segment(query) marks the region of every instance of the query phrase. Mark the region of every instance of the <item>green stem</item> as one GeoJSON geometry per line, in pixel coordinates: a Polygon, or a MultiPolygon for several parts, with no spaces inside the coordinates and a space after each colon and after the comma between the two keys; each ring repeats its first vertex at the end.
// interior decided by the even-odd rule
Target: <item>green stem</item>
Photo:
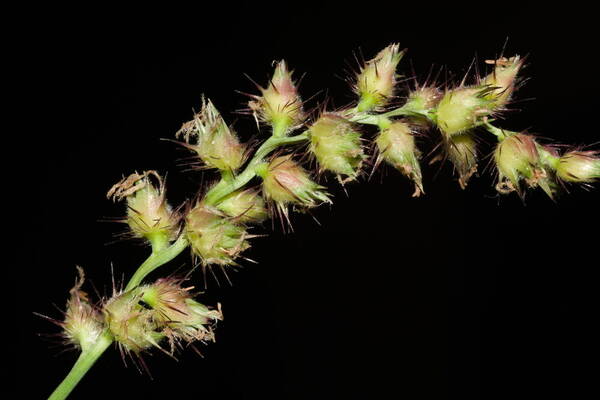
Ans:
{"type": "Polygon", "coordinates": [[[507,137],[516,134],[516,132],[514,132],[498,128],[494,126],[490,123],[486,122],[481,125],[489,132],[493,134],[497,137],[498,141],[502,141],[503,140],[507,137]]]}
{"type": "Polygon", "coordinates": [[[218,204],[225,196],[247,184],[250,180],[256,176],[256,167],[261,164],[266,156],[278,147],[287,144],[291,144],[301,142],[308,139],[308,132],[297,135],[288,137],[278,137],[272,136],[261,145],[245,169],[232,180],[228,181],[222,179],[211,189],[207,193],[204,198],[205,204],[210,205],[218,204]]]}
{"type": "Polygon", "coordinates": [[[432,118],[428,111],[423,109],[418,109],[409,105],[405,105],[399,108],[380,114],[368,114],[360,111],[356,108],[352,110],[348,113],[350,120],[361,124],[376,125],[381,127],[389,122],[391,117],[402,116],[418,116],[430,119],[432,118]]]}
{"type": "Polygon", "coordinates": [[[62,400],[66,398],[96,361],[110,345],[113,341],[112,337],[108,334],[104,332],[99,338],[95,345],[85,351],[82,352],[69,373],[61,383],[50,396],[47,400],[62,400]]]}
{"type": "Polygon", "coordinates": [[[138,286],[146,276],[157,268],[165,264],[170,261],[178,255],[188,246],[188,242],[184,235],[180,235],[180,237],[170,246],[159,251],[153,251],[153,252],[136,271],[126,286],[125,291],[128,291],[138,286]]]}

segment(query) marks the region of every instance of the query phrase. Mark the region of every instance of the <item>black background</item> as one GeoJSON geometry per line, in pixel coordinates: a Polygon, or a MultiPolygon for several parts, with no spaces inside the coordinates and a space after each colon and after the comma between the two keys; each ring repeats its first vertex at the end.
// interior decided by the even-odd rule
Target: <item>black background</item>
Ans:
{"type": "MultiPolygon", "coordinates": [[[[256,239],[246,255],[258,261],[230,274],[233,286],[209,280],[207,292],[199,300],[211,305],[221,302],[226,320],[217,328],[217,342],[202,348],[204,359],[191,351],[180,354],[178,363],[157,352],[145,358],[154,379],[125,367],[117,351],[108,351],[74,391],[74,399],[101,398],[335,398],[350,397],[427,399],[436,398],[485,399],[577,394],[593,387],[595,375],[587,363],[598,359],[597,298],[598,192],[573,188],[555,203],[536,190],[521,201],[515,194],[499,198],[493,187],[495,178],[489,169],[462,191],[454,179],[450,165],[425,167],[425,196],[414,200],[409,182],[391,169],[347,186],[348,195],[330,178],[328,183],[335,198],[334,206],[315,210],[320,227],[307,215],[293,215],[295,233],[285,234],[268,224],[256,231],[270,236],[256,239]]],[[[257,134],[253,120],[231,112],[244,107],[246,99],[234,91],[254,92],[244,72],[263,84],[271,72],[271,61],[285,58],[303,79],[300,91],[305,99],[325,88],[335,107],[353,102],[352,92],[341,78],[359,50],[368,59],[389,43],[398,41],[409,50],[399,70],[422,81],[430,67],[446,67],[441,77],[457,84],[476,55],[478,67],[485,69],[483,61],[497,56],[508,36],[506,55],[529,54],[524,76],[530,78],[501,125],[514,130],[525,129],[558,142],[579,145],[597,142],[597,67],[593,62],[593,22],[580,10],[525,10],[508,6],[469,9],[457,16],[436,9],[414,10],[378,4],[364,8],[263,8],[247,4],[226,10],[186,10],[159,19],[104,17],[91,24],[95,12],[53,20],[37,27],[35,37],[19,48],[27,78],[16,82],[27,86],[24,125],[16,131],[27,144],[26,158],[14,166],[23,173],[20,226],[25,226],[16,270],[21,309],[17,349],[20,398],[45,398],[61,380],[77,357],[39,335],[58,333],[58,328],[34,315],[34,311],[56,318],[75,279],[75,265],[82,265],[102,296],[110,294],[111,264],[118,280],[129,277],[149,251],[137,243],[123,242],[107,245],[123,227],[98,220],[123,215],[123,208],[104,199],[107,189],[123,175],[152,168],[167,174],[170,203],[178,204],[196,193],[202,183],[202,172],[184,172],[178,162],[189,154],[167,140],[199,106],[201,93],[208,95],[245,140],[257,134]]],[[[153,276],[191,266],[187,252],[153,276]]],[[[434,132],[419,144],[428,152],[440,137],[434,132]]],[[[484,156],[492,151],[493,138],[482,132],[484,156]]],[[[191,282],[202,289],[202,273],[195,271],[191,282]]],[[[323,93],[309,104],[315,106],[326,97],[323,93]]]]}

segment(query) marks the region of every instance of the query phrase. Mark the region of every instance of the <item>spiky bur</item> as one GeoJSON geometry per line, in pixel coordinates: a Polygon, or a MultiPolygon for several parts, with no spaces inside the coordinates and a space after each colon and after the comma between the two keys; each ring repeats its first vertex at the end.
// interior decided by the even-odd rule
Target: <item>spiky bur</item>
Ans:
{"type": "Polygon", "coordinates": [[[522,133],[518,133],[507,137],[498,144],[494,153],[494,158],[499,174],[499,180],[496,188],[501,193],[508,193],[514,191],[521,193],[521,181],[525,182],[527,186],[533,188],[539,186],[545,191],[548,196],[553,197],[555,186],[550,177],[552,172],[542,162],[538,150],[538,145],[532,136],[522,133]]]}
{"type": "Polygon", "coordinates": [[[141,300],[153,309],[155,321],[162,326],[162,333],[168,338],[172,353],[177,345],[182,342],[189,343],[196,341],[214,341],[214,334],[212,329],[218,320],[222,320],[223,316],[219,304],[216,310],[210,308],[194,300],[190,292],[194,287],[182,287],[183,280],[172,278],[161,278],[151,285],[141,286],[139,290],[142,294],[141,300]]]}
{"type": "Polygon", "coordinates": [[[159,342],[166,336],[161,329],[161,323],[157,320],[155,311],[146,308],[140,304],[143,293],[138,288],[131,291],[116,294],[105,303],[103,309],[106,323],[111,334],[122,349],[138,354],[143,351],[152,347],[160,348],[159,342]]]}
{"type": "Polygon", "coordinates": [[[306,116],[302,107],[303,103],[300,97],[295,83],[292,78],[292,72],[288,70],[286,62],[283,60],[277,63],[272,77],[267,88],[258,86],[262,94],[261,96],[251,96],[255,99],[248,103],[249,107],[257,121],[259,120],[272,126],[275,136],[281,136],[286,134],[290,129],[302,124],[306,116]]]}
{"type": "Polygon", "coordinates": [[[147,171],[141,174],[135,173],[117,183],[109,190],[107,197],[117,201],[126,199],[127,205],[127,216],[126,221],[134,237],[145,238],[152,243],[173,241],[178,234],[180,215],[171,208],[166,201],[164,183],[157,171],[147,171]],[[150,179],[154,177],[155,183],[150,179]]]}
{"type": "Polygon", "coordinates": [[[403,107],[405,109],[415,112],[419,114],[426,115],[434,109],[435,109],[441,100],[444,94],[436,87],[432,86],[424,86],[416,89],[408,94],[407,100],[403,107]]]}
{"type": "Polygon", "coordinates": [[[481,80],[481,84],[488,86],[493,90],[485,96],[492,101],[495,107],[503,107],[510,101],[516,86],[518,73],[523,66],[524,60],[517,55],[509,58],[503,57],[497,60],[486,60],[486,63],[494,65],[494,71],[481,80]]]}
{"type": "Polygon", "coordinates": [[[393,96],[396,83],[396,69],[398,64],[406,51],[399,51],[399,44],[393,44],[381,50],[373,59],[368,61],[362,67],[356,78],[354,89],[359,97],[357,108],[358,111],[365,112],[385,106],[393,96]]]}
{"type": "Polygon", "coordinates": [[[272,158],[270,162],[263,164],[257,169],[257,173],[263,178],[263,194],[267,200],[273,202],[277,210],[287,219],[288,211],[288,205],[292,205],[302,210],[316,206],[322,203],[332,203],[324,189],[324,187],[314,182],[310,177],[307,171],[294,161],[291,155],[284,155],[272,158]]]}
{"type": "Polygon", "coordinates": [[[329,171],[337,175],[340,181],[347,181],[355,179],[360,170],[363,161],[366,157],[361,142],[360,132],[356,129],[354,124],[342,117],[333,113],[324,113],[308,130],[310,141],[309,151],[315,156],[321,170],[329,171]]]}
{"type": "Polygon", "coordinates": [[[461,87],[449,90],[445,93],[438,105],[435,116],[435,122],[447,140],[454,135],[463,133],[479,125],[483,122],[485,117],[490,116],[495,110],[494,100],[489,98],[494,89],[486,86],[479,86],[475,87],[461,87]]]}
{"type": "Polygon", "coordinates": [[[459,184],[462,189],[465,189],[471,176],[477,172],[477,144],[471,133],[462,133],[464,134],[454,135],[444,142],[445,150],[448,158],[452,163],[459,176],[459,184]]]}
{"type": "Polygon", "coordinates": [[[222,212],[215,208],[207,206],[200,202],[186,215],[185,234],[189,242],[194,255],[198,256],[202,264],[206,266],[213,264],[224,266],[229,265],[236,265],[236,260],[244,250],[248,249],[251,244],[246,240],[255,236],[248,234],[245,227],[234,217],[229,217],[222,212]]]}
{"type": "Polygon", "coordinates": [[[176,137],[183,136],[188,148],[195,152],[208,168],[213,168],[225,171],[229,171],[233,172],[239,169],[245,160],[246,152],[246,147],[241,143],[233,130],[227,125],[222,117],[211,101],[203,98],[201,111],[195,115],[193,120],[184,123],[180,130],[176,133],[176,137]]]}
{"type": "Polygon", "coordinates": [[[420,165],[418,160],[421,154],[415,144],[414,134],[410,126],[407,122],[399,121],[395,121],[388,127],[381,130],[375,140],[379,154],[376,163],[378,164],[384,161],[393,166],[403,174],[412,180],[415,185],[415,190],[412,197],[417,197],[424,193],[422,182],[422,175],[420,165]]]}
{"type": "Polygon", "coordinates": [[[595,151],[570,151],[561,156],[556,164],[556,173],[557,177],[566,182],[585,183],[591,183],[600,178],[600,161],[599,152],[595,151]]]}
{"type": "Polygon", "coordinates": [[[238,190],[231,193],[218,203],[216,207],[221,211],[234,220],[243,224],[254,224],[262,222],[268,218],[268,212],[263,198],[256,189],[246,189],[244,190],[238,190]]]}
{"type": "Polygon", "coordinates": [[[79,276],[74,286],[70,291],[70,297],[66,305],[66,309],[63,322],[59,324],[63,327],[63,335],[67,341],[85,351],[92,347],[105,329],[102,316],[98,310],[89,301],[87,295],[81,288],[84,282],[84,272],[82,268],[78,267],[79,276]]]}

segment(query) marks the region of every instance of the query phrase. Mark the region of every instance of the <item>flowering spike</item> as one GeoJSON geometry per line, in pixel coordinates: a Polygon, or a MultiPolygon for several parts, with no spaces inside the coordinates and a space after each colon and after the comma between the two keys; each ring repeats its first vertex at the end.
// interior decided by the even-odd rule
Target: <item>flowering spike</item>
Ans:
{"type": "Polygon", "coordinates": [[[509,58],[503,57],[497,60],[486,60],[486,63],[490,64],[494,64],[494,71],[488,75],[481,81],[482,85],[487,85],[494,89],[486,97],[494,101],[494,106],[497,107],[505,106],[510,99],[515,89],[515,85],[517,80],[517,74],[522,67],[524,62],[518,55],[509,58]]]}
{"type": "Polygon", "coordinates": [[[600,161],[599,152],[595,151],[571,151],[561,156],[556,166],[556,172],[558,177],[562,180],[567,182],[590,183],[595,181],[600,178],[600,161]]]}
{"type": "Polygon", "coordinates": [[[396,79],[396,69],[405,52],[404,50],[399,51],[399,44],[391,44],[382,50],[372,59],[367,61],[356,78],[356,83],[354,89],[359,96],[358,111],[365,112],[385,105],[394,94],[396,79]]]}
{"type": "Polygon", "coordinates": [[[471,176],[477,171],[477,154],[476,143],[472,135],[468,133],[458,135],[454,135],[445,142],[445,149],[449,159],[453,164],[459,176],[459,184],[462,189],[465,189],[471,176]]]}
{"type": "Polygon", "coordinates": [[[310,152],[316,157],[321,169],[330,171],[338,175],[345,175],[348,181],[355,179],[365,158],[364,152],[361,143],[360,133],[357,131],[352,123],[340,116],[332,113],[325,113],[309,128],[310,146],[310,152]]]}
{"type": "Polygon", "coordinates": [[[201,112],[195,115],[193,120],[185,123],[176,134],[176,136],[183,136],[190,149],[196,152],[208,168],[214,168],[226,171],[236,171],[244,163],[246,150],[244,145],[240,143],[238,138],[234,131],[227,125],[222,117],[211,101],[203,97],[201,112]],[[197,139],[194,145],[190,143],[193,138],[197,139]]]}
{"type": "Polygon", "coordinates": [[[199,256],[202,264],[206,266],[211,264],[226,265],[236,265],[235,259],[245,250],[251,246],[246,239],[251,238],[247,233],[243,226],[235,223],[235,219],[227,217],[221,212],[215,208],[209,207],[200,202],[190,211],[186,217],[186,226],[185,231],[192,250],[195,255],[199,256]]]}
{"type": "Polygon", "coordinates": [[[317,206],[318,204],[326,202],[331,203],[327,193],[322,190],[325,188],[319,185],[310,179],[309,174],[299,165],[293,160],[291,155],[274,157],[259,173],[263,179],[263,192],[267,200],[275,202],[280,210],[284,210],[288,204],[292,204],[307,208],[317,206]]]}
{"type": "Polygon", "coordinates": [[[228,216],[233,218],[241,223],[253,224],[262,222],[269,216],[263,199],[256,190],[250,189],[234,191],[217,204],[217,208],[228,216]]]}
{"type": "Polygon", "coordinates": [[[95,344],[104,329],[101,315],[94,306],[89,303],[86,293],[81,290],[84,280],[84,272],[82,268],[77,267],[79,275],[75,285],[70,291],[70,297],[67,303],[64,320],[62,324],[65,338],[71,343],[81,348],[82,351],[85,351],[95,344]]]}
{"type": "Polygon", "coordinates": [[[164,184],[159,174],[155,171],[147,171],[141,174],[135,173],[115,184],[106,195],[116,201],[122,200],[124,197],[127,201],[127,222],[134,236],[146,239],[153,243],[157,241],[166,242],[175,239],[179,231],[178,227],[180,216],[172,210],[166,201],[164,184]],[[154,177],[158,183],[157,188],[149,177],[154,177]]]}
{"type": "Polygon", "coordinates": [[[417,197],[424,193],[422,182],[422,175],[420,165],[418,160],[421,154],[416,147],[413,133],[409,124],[401,121],[395,121],[388,127],[381,130],[375,141],[379,152],[377,163],[379,163],[383,160],[392,165],[403,174],[411,179],[415,185],[415,191],[412,197],[417,197]]]}
{"type": "Polygon", "coordinates": [[[249,102],[249,106],[256,118],[273,126],[274,136],[283,136],[289,129],[301,124],[305,120],[305,115],[302,108],[302,102],[292,77],[292,72],[288,70],[286,62],[282,59],[277,65],[275,69],[271,80],[267,88],[260,88],[263,96],[254,96],[255,100],[249,102]]]}
{"type": "Polygon", "coordinates": [[[436,123],[446,138],[463,133],[477,126],[483,122],[484,117],[491,115],[494,110],[494,105],[493,101],[486,97],[494,89],[487,87],[461,87],[447,91],[438,105],[436,115],[436,123]]]}

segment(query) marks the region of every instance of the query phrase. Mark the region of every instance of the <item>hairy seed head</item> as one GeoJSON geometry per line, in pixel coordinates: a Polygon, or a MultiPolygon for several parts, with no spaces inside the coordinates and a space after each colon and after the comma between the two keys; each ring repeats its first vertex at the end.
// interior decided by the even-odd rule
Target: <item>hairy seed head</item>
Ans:
{"type": "Polygon", "coordinates": [[[228,171],[236,171],[245,162],[246,149],[244,145],[240,143],[238,138],[234,131],[227,125],[222,117],[211,101],[203,98],[201,111],[195,115],[193,120],[184,124],[181,129],[177,132],[176,136],[183,136],[189,148],[197,153],[207,167],[228,171]]]}
{"type": "Polygon", "coordinates": [[[177,342],[181,340],[188,343],[199,340],[204,341],[214,340],[212,326],[219,320],[223,319],[220,309],[212,310],[192,298],[190,291],[194,287],[181,287],[182,281],[172,278],[161,278],[151,285],[147,285],[140,288],[143,293],[142,300],[154,310],[156,320],[164,326],[163,331],[167,335],[171,342],[172,349],[177,342]]]}
{"type": "Polygon", "coordinates": [[[499,181],[496,187],[499,192],[506,193],[513,191],[520,191],[520,181],[524,180],[528,187],[533,188],[538,186],[543,189],[548,196],[552,198],[556,189],[556,185],[552,178],[552,172],[547,168],[542,163],[538,149],[538,145],[532,136],[521,133],[507,137],[498,144],[494,154],[494,157],[499,174],[499,181]]]}
{"type": "Polygon", "coordinates": [[[412,197],[416,197],[423,193],[422,176],[420,165],[418,160],[420,156],[420,152],[415,145],[414,135],[409,124],[402,121],[395,121],[388,127],[381,130],[375,141],[379,152],[378,163],[384,160],[393,166],[403,174],[411,179],[415,185],[415,191],[412,197]]]}
{"type": "Polygon", "coordinates": [[[316,157],[321,169],[333,172],[339,176],[344,175],[350,180],[355,179],[359,171],[365,157],[361,142],[360,134],[355,128],[353,124],[341,116],[331,113],[324,113],[308,130],[310,137],[310,152],[316,157]]]}
{"type": "Polygon", "coordinates": [[[462,133],[464,134],[455,135],[449,138],[445,143],[445,149],[449,159],[455,167],[455,169],[459,176],[459,183],[462,189],[465,189],[471,176],[477,171],[477,154],[476,143],[470,133],[462,133]]]}
{"type": "Polygon", "coordinates": [[[563,155],[556,166],[556,171],[557,175],[561,180],[569,182],[590,183],[600,178],[600,160],[599,153],[595,151],[570,151],[563,155]]]}
{"type": "Polygon", "coordinates": [[[249,102],[249,106],[256,118],[271,125],[275,128],[280,129],[285,133],[290,128],[299,125],[304,121],[305,117],[302,107],[302,102],[295,84],[292,78],[292,72],[288,70],[286,62],[282,59],[277,65],[267,88],[260,88],[263,96],[255,96],[255,100],[249,102]]]}
{"type": "Polygon", "coordinates": [[[485,97],[490,89],[478,87],[462,87],[447,91],[437,107],[436,120],[438,126],[446,138],[463,133],[475,127],[482,121],[484,117],[492,114],[493,110],[491,101],[485,97]]]}
{"type": "Polygon", "coordinates": [[[144,308],[140,303],[142,293],[139,288],[128,292],[117,294],[106,302],[103,309],[106,323],[115,340],[126,350],[138,353],[151,347],[161,348],[158,343],[166,336],[161,331],[160,323],[156,320],[154,311],[144,308]]]}
{"type": "Polygon", "coordinates": [[[309,174],[299,165],[292,158],[290,154],[273,158],[259,173],[263,179],[263,192],[267,200],[273,201],[283,208],[288,204],[298,205],[305,208],[316,206],[324,202],[331,202],[327,193],[323,191],[324,188],[311,180],[309,174]]]}
{"type": "Polygon", "coordinates": [[[166,240],[172,240],[177,236],[180,217],[177,213],[173,211],[166,201],[164,184],[159,174],[155,171],[147,171],[141,174],[135,173],[115,184],[106,195],[116,201],[126,199],[127,205],[127,222],[134,236],[146,239],[150,241],[159,238],[166,240]],[[157,185],[152,182],[151,177],[155,178],[157,185]]]}
{"type": "Polygon", "coordinates": [[[203,265],[217,264],[218,265],[236,265],[235,259],[243,252],[251,246],[246,239],[253,237],[247,233],[244,226],[236,222],[234,218],[228,217],[217,209],[198,203],[187,215],[185,219],[186,223],[185,229],[185,233],[189,241],[193,253],[199,257],[203,265]]]}
{"type": "Polygon", "coordinates": [[[98,311],[89,301],[86,293],[81,290],[84,280],[84,273],[82,268],[78,267],[79,276],[74,287],[70,291],[70,297],[67,303],[64,319],[62,325],[64,331],[64,335],[69,342],[79,347],[83,351],[85,351],[96,343],[98,338],[104,330],[103,320],[101,315],[98,311]]]}
{"type": "Polygon", "coordinates": [[[410,92],[408,96],[407,101],[404,107],[408,109],[418,111],[424,113],[436,107],[439,103],[442,98],[443,94],[438,88],[431,86],[425,86],[410,92]]]}
{"type": "Polygon", "coordinates": [[[368,111],[385,105],[394,94],[396,79],[396,69],[398,64],[406,51],[399,51],[399,44],[392,44],[382,50],[372,59],[367,61],[356,78],[355,92],[359,95],[358,111],[368,111]]]}
{"type": "Polygon", "coordinates": [[[253,224],[262,222],[269,216],[263,199],[257,191],[252,189],[246,189],[244,190],[238,190],[231,193],[218,203],[216,207],[228,216],[241,223],[248,224],[253,224]]]}
{"type": "Polygon", "coordinates": [[[489,60],[485,62],[494,64],[494,71],[485,77],[480,84],[489,86],[493,89],[486,97],[494,102],[494,106],[497,107],[505,106],[510,99],[514,91],[518,73],[523,65],[524,59],[522,59],[517,55],[509,58],[503,57],[497,60],[489,60]]]}

